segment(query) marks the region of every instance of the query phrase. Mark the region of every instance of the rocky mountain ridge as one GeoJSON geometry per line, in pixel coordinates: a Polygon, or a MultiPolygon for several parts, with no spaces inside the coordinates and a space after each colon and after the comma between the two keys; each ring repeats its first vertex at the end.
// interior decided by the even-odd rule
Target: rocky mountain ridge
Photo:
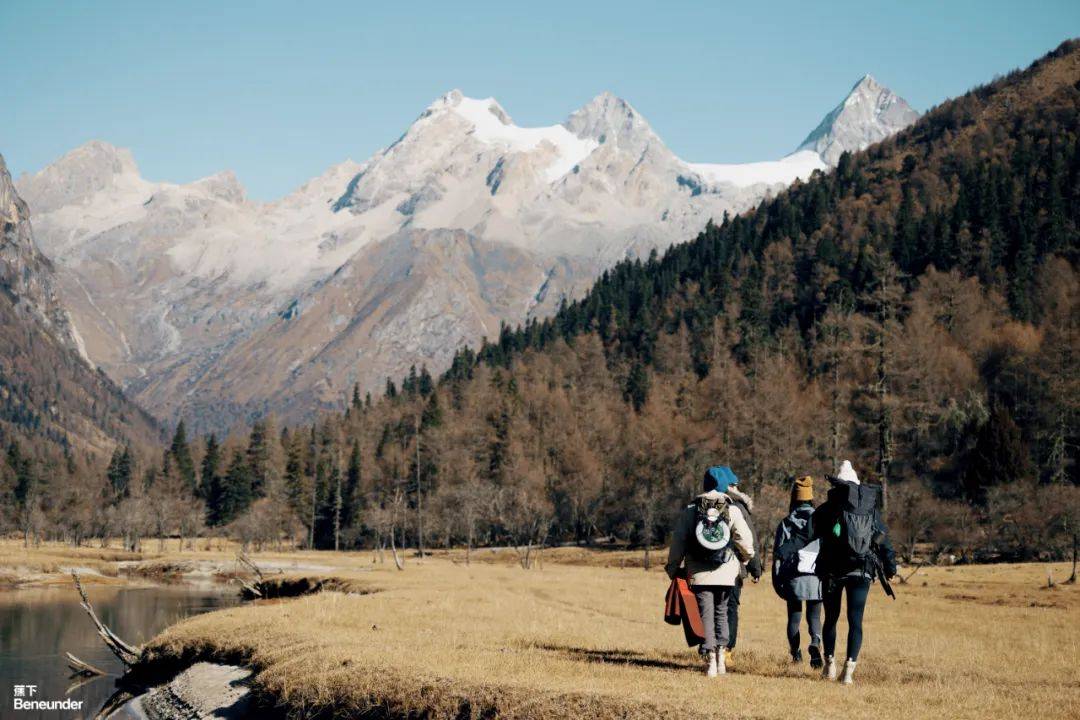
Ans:
{"type": "Polygon", "coordinates": [[[641,255],[691,237],[713,218],[747,209],[796,180],[828,168],[837,148],[857,149],[902,127],[907,117],[887,89],[863,81],[853,91],[853,107],[882,106],[884,112],[839,111],[813,144],[777,161],[743,164],[694,164],[677,157],[629,102],[603,92],[557,126],[520,128],[494,99],[471,99],[453,90],[430,104],[399,139],[361,164],[347,160],[272,204],[249,201],[235,176],[227,171],[183,186],[142,179],[130,153],[100,142],[88,143],[17,185],[30,204],[42,248],[59,265],[59,290],[90,357],[157,417],[170,422],[185,416],[196,429],[219,429],[273,411],[291,423],[340,404],[354,383],[373,390],[414,363],[441,370],[461,344],[499,333],[499,325],[551,313],[562,299],[579,295],[603,269],[628,256],[641,255]]]}

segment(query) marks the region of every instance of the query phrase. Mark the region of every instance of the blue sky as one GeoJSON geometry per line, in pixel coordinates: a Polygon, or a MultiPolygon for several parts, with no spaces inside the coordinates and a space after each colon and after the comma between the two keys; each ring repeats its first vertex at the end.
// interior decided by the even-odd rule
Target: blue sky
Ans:
{"type": "Polygon", "coordinates": [[[102,139],[132,149],[145,177],[186,182],[226,168],[234,170],[253,198],[272,200],[347,157],[360,161],[397,138],[431,101],[454,86],[475,97],[495,96],[519,125],[555,124],[604,89],[630,100],[676,153],[690,161],[735,162],[777,158],[792,150],[860,76],[868,71],[921,110],[1033,60],[1080,31],[1080,3],[1074,0],[951,2],[824,2],[710,3],[564,2],[269,2],[68,2],[1,0],[0,5],[0,148],[14,174],[38,169],[84,141],[102,139]]]}

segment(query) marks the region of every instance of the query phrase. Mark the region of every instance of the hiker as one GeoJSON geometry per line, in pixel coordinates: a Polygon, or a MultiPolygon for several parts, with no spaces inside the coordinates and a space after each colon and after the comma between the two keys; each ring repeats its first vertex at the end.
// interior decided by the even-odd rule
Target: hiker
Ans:
{"type": "Polygon", "coordinates": [[[741,602],[741,594],[745,577],[749,574],[755,583],[760,579],[762,572],[760,555],[757,551],[757,545],[752,523],[753,500],[750,496],[740,491],[736,486],[738,482],[737,476],[728,468],[730,475],[730,484],[725,492],[730,498],[734,506],[741,511],[750,531],[750,542],[755,551],[754,555],[745,566],[740,566],[740,572],[728,602],[728,614],[729,638],[724,652],[726,667],[730,668],[733,660],[733,652],[738,638],[739,613],[741,602]]]}
{"type": "Polygon", "coordinates": [[[896,573],[895,555],[879,512],[880,486],[862,485],[850,461],[844,460],[837,476],[828,480],[832,483],[825,502],[815,511],[812,521],[812,537],[820,541],[820,549],[816,564],[816,573],[822,580],[823,601],[825,617],[822,631],[824,658],[822,678],[836,680],[837,668],[834,656],[837,626],[842,598],[846,595],[848,631],[846,654],[841,680],[844,685],[851,685],[863,637],[863,615],[872,582],[876,577],[888,594],[893,595],[888,582],[896,573]]]}
{"type": "Polygon", "coordinates": [[[789,513],[779,524],[776,530],[772,578],[774,590],[786,601],[788,614],[787,635],[792,662],[802,663],[800,628],[804,607],[809,637],[808,650],[811,668],[820,669],[823,665],[821,650],[821,617],[822,595],[821,581],[814,572],[820,541],[811,539],[813,508],[813,477],[803,476],[795,479],[792,486],[789,513]]]}
{"type": "Polygon", "coordinates": [[[727,466],[715,466],[706,470],[703,481],[703,492],[681,512],[676,523],[665,570],[673,581],[679,574],[683,561],[701,615],[704,638],[700,651],[707,663],[706,675],[710,678],[726,672],[724,651],[729,640],[728,604],[744,563],[755,557],[750,529],[740,510],[727,492],[736,476],[727,466]]]}

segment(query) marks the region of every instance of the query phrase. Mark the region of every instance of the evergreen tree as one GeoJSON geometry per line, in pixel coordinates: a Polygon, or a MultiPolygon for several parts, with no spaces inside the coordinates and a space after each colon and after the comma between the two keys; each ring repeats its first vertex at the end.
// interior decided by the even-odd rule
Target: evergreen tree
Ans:
{"type": "Polygon", "coordinates": [[[626,381],[624,389],[624,399],[632,405],[635,411],[640,411],[644,406],[647,400],[649,389],[649,376],[643,365],[639,362],[635,362],[631,368],[626,381]]]}
{"type": "Polygon", "coordinates": [[[420,395],[425,398],[431,395],[434,390],[434,381],[425,364],[421,369],[418,381],[418,390],[420,395]]]}
{"type": "Polygon", "coordinates": [[[193,495],[197,492],[197,480],[195,466],[188,443],[184,421],[180,420],[176,428],[169,451],[177,473],[184,485],[193,495]]]}
{"type": "Polygon", "coordinates": [[[206,438],[205,450],[201,465],[199,490],[198,496],[207,502],[207,508],[208,516],[213,517],[215,512],[210,500],[219,500],[212,497],[215,488],[220,488],[221,450],[215,434],[211,434],[206,438]]]}
{"type": "Polygon", "coordinates": [[[352,528],[356,522],[359,514],[359,503],[362,484],[362,465],[361,450],[359,440],[354,439],[351,448],[347,468],[342,503],[342,527],[347,528],[352,528]]]}
{"type": "Polygon", "coordinates": [[[107,476],[115,499],[120,499],[128,497],[130,493],[132,476],[132,457],[128,446],[116,446],[107,470],[107,476]]]}
{"type": "Polygon", "coordinates": [[[1021,436],[1020,430],[1005,403],[998,401],[992,409],[989,419],[979,432],[975,446],[968,460],[967,471],[964,479],[965,489],[970,500],[977,503],[985,502],[987,489],[995,485],[1005,482],[1013,483],[1030,478],[1031,471],[1029,457],[1021,436]]]}
{"type": "Polygon", "coordinates": [[[247,450],[247,464],[251,477],[253,497],[260,497],[265,496],[269,463],[269,435],[266,420],[258,420],[253,423],[249,438],[247,450]]]}
{"type": "Polygon", "coordinates": [[[235,449],[225,475],[221,482],[221,490],[219,495],[213,525],[226,525],[247,510],[254,498],[252,474],[244,453],[240,449],[235,449]]]}

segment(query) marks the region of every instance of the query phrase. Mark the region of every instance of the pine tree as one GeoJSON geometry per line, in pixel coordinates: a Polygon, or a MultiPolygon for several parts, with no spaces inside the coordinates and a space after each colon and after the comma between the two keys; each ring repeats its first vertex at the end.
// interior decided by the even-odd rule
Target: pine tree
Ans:
{"type": "Polygon", "coordinates": [[[342,502],[343,506],[342,513],[342,525],[346,528],[354,528],[359,512],[359,502],[362,484],[362,461],[360,444],[358,439],[354,439],[351,448],[347,468],[345,484],[342,502]]]}
{"type": "Polygon", "coordinates": [[[624,391],[624,399],[632,405],[635,411],[640,412],[647,400],[649,389],[649,376],[641,362],[635,362],[632,366],[626,380],[624,391]]]}
{"type": "Polygon", "coordinates": [[[128,497],[130,493],[132,476],[132,460],[130,449],[126,446],[122,447],[118,446],[114,451],[113,455],[108,467],[107,476],[115,499],[119,500],[128,497]]]}
{"type": "Polygon", "coordinates": [[[434,390],[434,381],[425,364],[421,369],[418,381],[418,390],[420,395],[425,398],[431,395],[434,390]]]}
{"type": "Polygon", "coordinates": [[[194,461],[192,457],[186,434],[186,428],[182,419],[176,428],[169,451],[177,473],[184,485],[193,495],[197,492],[197,480],[194,461]]]}
{"type": "Polygon", "coordinates": [[[966,493],[972,502],[985,503],[987,490],[994,485],[1006,482],[1012,483],[1027,479],[1031,475],[1029,456],[1020,432],[1009,410],[1003,402],[999,401],[993,405],[989,419],[979,432],[975,447],[971,452],[964,481],[966,493]]]}
{"type": "Polygon", "coordinates": [[[220,499],[219,495],[220,487],[221,450],[215,435],[211,433],[206,440],[205,449],[200,471],[200,480],[198,496],[206,502],[208,521],[217,515],[215,505],[220,499]]]}
{"type": "Polygon", "coordinates": [[[258,420],[253,423],[249,438],[247,450],[247,465],[251,475],[253,497],[261,497],[265,495],[269,462],[269,435],[267,423],[263,420],[258,420]]]}
{"type": "Polygon", "coordinates": [[[240,449],[235,449],[229,465],[221,484],[221,490],[214,524],[219,526],[227,524],[245,512],[254,498],[252,474],[244,454],[240,449]]]}

